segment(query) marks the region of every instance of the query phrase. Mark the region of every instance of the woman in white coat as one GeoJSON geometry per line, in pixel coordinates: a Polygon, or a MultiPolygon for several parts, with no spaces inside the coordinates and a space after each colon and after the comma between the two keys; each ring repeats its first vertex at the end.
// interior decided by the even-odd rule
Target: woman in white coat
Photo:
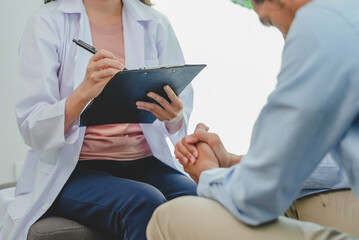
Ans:
{"type": "Polygon", "coordinates": [[[23,171],[16,188],[15,197],[8,205],[6,214],[0,223],[0,239],[15,240],[25,240],[30,226],[43,215],[51,214],[71,219],[93,228],[110,234],[116,239],[145,239],[145,229],[154,209],[165,201],[184,195],[194,195],[196,191],[196,184],[182,173],[181,165],[174,160],[168,145],[168,139],[175,143],[186,135],[186,128],[192,107],[193,92],[190,85],[178,98],[168,86],[164,88],[172,102],[170,103],[151,92],[148,96],[160,103],[162,107],[150,103],[136,102],[138,108],[152,112],[158,119],[152,124],[121,124],[105,125],[85,128],[79,126],[79,115],[88,102],[99,94],[110,79],[125,67],[129,69],[159,65],[176,64],[184,64],[184,59],[176,37],[166,17],[150,7],[150,2],[146,0],[47,0],[45,5],[29,19],[20,47],[20,60],[16,114],[21,134],[24,140],[31,148],[27,155],[23,171]],[[75,45],[72,39],[80,39],[95,46],[99,51],[94,55],[75,45]]]}

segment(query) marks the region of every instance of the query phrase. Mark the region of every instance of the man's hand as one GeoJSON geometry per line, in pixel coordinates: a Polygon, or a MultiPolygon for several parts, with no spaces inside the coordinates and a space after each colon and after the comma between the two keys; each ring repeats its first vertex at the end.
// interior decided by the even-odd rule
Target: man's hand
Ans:
{"type": "Polygon", "coordinates": [[[217,168],[219,167],[219,163],[214,153],[207,143],[201,142],[196,145],[196,146],[198,150],[198,156],[197,160],[194,165],[191,161],[186,163],[179,159],[180,163],[183,165],[184,169],[196,183],[198,183],[200,175],[202,172],[210,169],[217,168]]]}
{"type": "Polygon", "coordinates": [[[199,142],[203,142],[209,145],[219,162],[219,166],[227,168],[231,166],[231,158],[236,155],[228,153],[223,144],[221,140],[217,134],[208,132],[208,127],[202,123],[198,124],[194,133],[183,138],[182,141],[178,142],[175,147],[175,156],[179,159],[186,163],[189,161],[195,164],[197,156],[199,156],[198,151],[198,147],[196,147],[196,143],[198,145],[199,142]]]}
{"type": "MultiPolygon", "coordinates": [[[[198,156],[198,149],[196,148],[196,144],[200,141],[194,141],[190,143],[186,140],[191,138],[192,135],[185,136],[184,138],[175,145],[175,154],[176,158],[180,160],[186,164],[190,162],[194,164],[197,160],[198,156]]],[[[203,123],[199,123],[196,127],[195,131],[199,130],[208,131],[209,128],[205,125],[203,123]]]]}

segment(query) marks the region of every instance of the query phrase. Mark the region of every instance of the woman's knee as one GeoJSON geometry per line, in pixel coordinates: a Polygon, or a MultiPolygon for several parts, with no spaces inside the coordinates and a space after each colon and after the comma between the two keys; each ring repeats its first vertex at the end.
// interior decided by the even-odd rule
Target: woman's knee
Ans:
{"type": "Polygon", "coordinates": [[[147,187],[147,188],[140,192],[140,193],[137,200],[137,207],[142,208],[151,215],[156,208],[167,201],[165,197],[157,188],[150,186],[147,187]]]}
{"type": "Polygon", "coordinates": [[[163,194],[157,189],[152,186],[148,185],[144,185],[139,189],[134,189],[132,193],[129,194],[126,206],[123,206],[122,209],[119,209],[120,214],[126,219],[137,219],[134,221],[148,222],[153,213],[156,208],[167,201],[163,194]]]}
{"type": "Polygon", "coordinates": [[[115,230],[117,236],[123,236],[130,234],[129,239],[145,239],[145,233],[146,227],[153,213],[157,207],[166,202],[166,199],[161,192],[154,187],[150,186],[143,189],[135,193],[133,192],[129,195],[127,200],[127,204],[123,204],[117,209],[117,213],[113,223],[115,230]]]}

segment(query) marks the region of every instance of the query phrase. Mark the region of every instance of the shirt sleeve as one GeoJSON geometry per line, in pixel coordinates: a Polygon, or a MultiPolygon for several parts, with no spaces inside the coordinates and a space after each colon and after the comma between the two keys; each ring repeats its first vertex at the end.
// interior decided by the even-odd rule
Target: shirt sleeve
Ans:
{"type": "Polygon", "coordinates": [[[324,158],[316,168],[305,181],[302,185],[301,190],[297,198],[299,198],[310,195],[318,193],[332,190],[345,189],[349,189],[350,187],[348,180],[345,175],[343,168],[339,167],[339,166],[332,157],[331,154],[327,154],[324,158]]]}
{"type": "Polygon", "coordinates": [[[254,127],[250,146],[248,153],[239,164],[229,169],[217,169],[206,171],[201,174],[198,189],[198,195],[218,201],[237,218],[248,225],[257,226],[271,221],[284,212],[293,200],[297,197],[303,183],[327,153],[333,148],[338,145],[357,115],[359,107],[359,101],[357,91],[351,89],[358,89],[358,81],[350,77],[350,72],[355,66],[356,58],[351,54],[350,46],[354,44],[350,39],[353,34],[353,30],[345,20],[334,12],[328,9],[311,6],[300,9],[297,13],[287,38],[284,50],[281,71],[278,77],[278,83],[261,112],[254,127]]]}

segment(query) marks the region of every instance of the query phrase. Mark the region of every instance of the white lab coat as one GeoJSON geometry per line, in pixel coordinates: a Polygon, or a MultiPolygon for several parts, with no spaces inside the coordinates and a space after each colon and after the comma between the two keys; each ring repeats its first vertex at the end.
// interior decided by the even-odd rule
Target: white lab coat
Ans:
{"type": "MultiPolygon", "coordinates": [[[[19,81],[16,113],[21,134],[24,140],[32,149],[28,152],[22,173],[19,179],[14,196],[9,199],[9,195],[0,200],[0,212],[6,212],[0,218],[0,240],[25,240],[30,226],[50,207],[74,169],[77,162],[83,141],[85,128],[78,127],[78,119],[64,135],[64,120],[65,100],[81,82],[84,78],[87,65],[92,54],[72,43],[73,38],[84,40],[92,45],[91,34],[87,15],[82,0],[59,0],[45,5],[29,19],[20,47],[19,81]]],[[[184,64],[184,59],[178,41],[166,17],[137,0],[123,0],[123,19],[126,61],[126,68],[132,69],[148,66],[172,64],[184,64]]],[[[141,124],[143,132],[155,157],[172,167],[183,171],[182,167],[174,158],[167,143],[169,138],[173,144],[180,140],[186,133],[188,119],[192,109],[193,91],[190,85],[180,96],[184,105],[184,115],[185,123],[179,131],[173,135],[169,134],[163,122],[157,120],[152,124],[141,124]]]]}

